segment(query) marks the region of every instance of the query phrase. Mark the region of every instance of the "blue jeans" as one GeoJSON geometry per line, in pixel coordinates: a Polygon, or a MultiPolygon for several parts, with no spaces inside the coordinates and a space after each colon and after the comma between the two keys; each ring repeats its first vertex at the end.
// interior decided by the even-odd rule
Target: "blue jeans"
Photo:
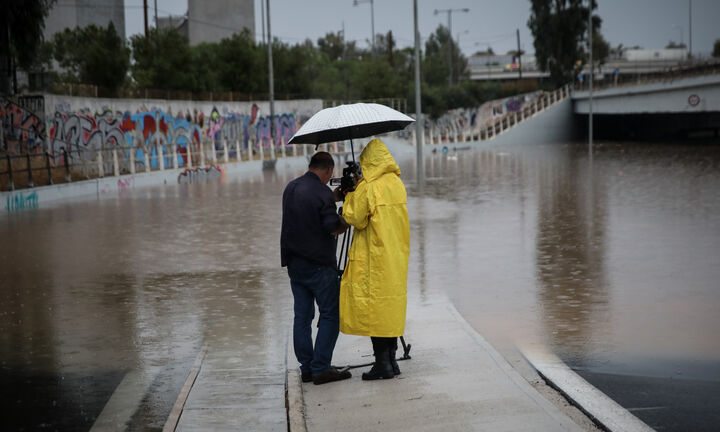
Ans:
{"type": "Polygon", "coordinates": [[[293,336],[294,350],[298,361],[301,365],[301,371],[305,372],[310,371],[313,375],[317,375],[329,369],[331,364],[332,356],[339,332],[339,296],[340,284],[337,270],[331,267],[318,265],[297,257],[292,257],[287,267],[294,299],[294,315],[293,336]],[[314,302],[317,302],[319,312],[318,329],[314,349],[313,347],[311,327],[315,310],[314,302]]]}

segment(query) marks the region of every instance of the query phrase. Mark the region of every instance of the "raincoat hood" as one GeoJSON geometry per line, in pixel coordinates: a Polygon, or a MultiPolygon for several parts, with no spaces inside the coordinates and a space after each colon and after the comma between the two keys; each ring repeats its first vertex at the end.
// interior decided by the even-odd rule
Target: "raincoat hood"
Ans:
{"type": "Polygon", "coordinates": [[[363,178],[370,182],[375,180],[386,173],[393,173],[400,177],[401,171],[391,154],[384,143],[378,139],[373,139],[367,145],[360,155],[359,160],[363,175],[363,178]]]}

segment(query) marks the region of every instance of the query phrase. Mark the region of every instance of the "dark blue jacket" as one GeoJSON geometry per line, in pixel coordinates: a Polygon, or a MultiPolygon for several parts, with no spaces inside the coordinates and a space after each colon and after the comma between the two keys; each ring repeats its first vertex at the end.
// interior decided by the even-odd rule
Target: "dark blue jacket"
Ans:
{"type": "Polygon", "coordinates": [[[302,176],[290,182],[286,187],[283,194],[283,208],[281,238],[281,265],[285,267],[293,256],[298,256],[316,264],[337,268],[335,238],[332,233],[340,227],[340,220],[331,189],[321,182],[317,175],[309,171],[302,176]]]}

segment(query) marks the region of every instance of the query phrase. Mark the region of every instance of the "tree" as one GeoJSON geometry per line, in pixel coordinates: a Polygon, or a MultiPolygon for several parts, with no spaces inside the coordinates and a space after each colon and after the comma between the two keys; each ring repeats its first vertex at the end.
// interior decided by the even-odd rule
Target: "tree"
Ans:
{"type": "Polygon", "coordinates": [[[598,32],[597,34],[593,34],[592,46],[593,52],[593,61],[595,69],[600,68],[606,62],[611,50],[610,45],[605,39],[602,34],[598,32]]]}
{"type": "Polygon", "coordinates": [[[682,49],[686,48],[686,45],[683,43],[677,43],[674,41],[670,40],[666,46],[665,45],[665,49],[682,49]]]}
{"type": "Polygon", "coordinates": [[[43,39],[44,21],[54,0],[10,0],[3,3],[2,10],[0,14],[0,93],[14,93],[16,89],[16,84],[13,78],[17,67],[25,68],[31,65],[43,39]]]}
{"type": "MultiPolygon", "coordinates": [[[[586,40],[588,15],[589,11],[584,0],[531,0],[531,14],[528,25],[534,37],[534,44],[536,57],[540,70],[551,72],[551,79],[556,87],[572,81],[574,74],[574,64],[579,60],[583,63],[587,62],[586,40]]],[[[593,37],[599,37],[602,19],[594,15],[592,20],[593,30],[593,37]]],[[[592,10],[597,8],[596,0],[592,0],[592,10]]]]}
{"type": "MultiPolygon", "coordinates": [[[[249,93],[268,93],[268,79],[267,45],[257,45],[248,30],[244,29],[241,33],[233,35],[220,41],[218,45],[217,68],[219,76],[219,80],[222,87],[228,90],[249,93]]],[[[276,52],[280,50],[280,44],[276,39],[273,43],[273,55],[276,66],[279,56],[276,52]]]]}
{"type": "Polygon", "coordinates": [[[322,38],[318,39],[317,43],[319,51],[327,55],[328,59],[331,61],[337,61],[345,58],[345,44],[342,32],[338,32],[336,33],[328,33],[322,38]]]}
{"type": "Polygon", "coordinates": [[[54,35],[53,42],[53,56],[63,70],[60,74],[61,79],[70,82],[77,82],[96,85],[113,89],[118,88],[125,80],[129,66],[130,51],[126,44],[117,33],[113,24],[109,23],[108,27],[104,28],[91,25],[83,28],[67,29],[54,35]]]}
{"type": "Polygon", "coordinates": [[[193,57],[186,38],[179,33],[174,27],[165,29],[151,29],[148,40],[144,35],[135,35],[131,37],[132,55],[134,62],[131,68],[133,80],[141,87],[163,89],[191,90],[195,89],[197,84],[191,64],[193,57]]]}
{"type": "Polygon", "coordinates": [[[715,58],[720,58],[720,39],[719,39],[715,41],[713,47],[712,56],[715,58]]]}
{"type": "Polygon", "coordinates": [[[452,81],[456,83],[467,77],[467,60],[458,49],[457,45],[451,39],[448,29],[441,24],[434,33],[430,35],[426,44],[426,52],[425,63],[423,65],[423,72],[426,66],[430,69],[430,74],[426,75],[428,83],[435,85],[441,85],[440,78],[441,71],[444,70],[444,79],[447,84],[450,68],[450,60],[452,63],[452,81]]]}
{"type": "Polygon", "coordinates": [[[474,55],[475,56],[492,56],[496,54],[492,48],[493,47],[488,46],[486,51],[476,51],[474,55]]]}

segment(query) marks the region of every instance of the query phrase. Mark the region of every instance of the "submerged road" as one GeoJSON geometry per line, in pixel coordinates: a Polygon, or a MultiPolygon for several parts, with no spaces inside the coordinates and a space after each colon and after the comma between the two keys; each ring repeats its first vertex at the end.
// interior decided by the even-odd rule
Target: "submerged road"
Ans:
{"type": "MultiPolygon", "coordinates": [[[[414,183],[414,161],[411,149],[395,149],[409,192],[412,237],[408,287],[424,302],[440,286],[466,320],[508,358],[512,358],[517,340],[546,345],[593,383],[657,430],[709,430],[720,421],[711,403],[720,383],[720,292],[715,288],[720,277],[720,150],[717,145],[598,143],[593,165],[589,164],[583,147],[567,143],[544,146],[522,145],[498,148],[485,143],[474,150],[429,153],[426,160],[427,185],[420,191],[414,183]]],[[[115,199],[69,203],[0,217],[0,377],[0,402],[11,414],[0,420],[2,430],[42,429],[89,431],[104,416],[126,414],[129,430],[161,429],[203,344],[248,352],[246,363],[283,364],[291,305],[285,271],[279,267],[278,249],[281,192],[287,182],[304,171],[301,164],[292,168],[198,184],[169,185],[128,191],[115,199]]]]}

